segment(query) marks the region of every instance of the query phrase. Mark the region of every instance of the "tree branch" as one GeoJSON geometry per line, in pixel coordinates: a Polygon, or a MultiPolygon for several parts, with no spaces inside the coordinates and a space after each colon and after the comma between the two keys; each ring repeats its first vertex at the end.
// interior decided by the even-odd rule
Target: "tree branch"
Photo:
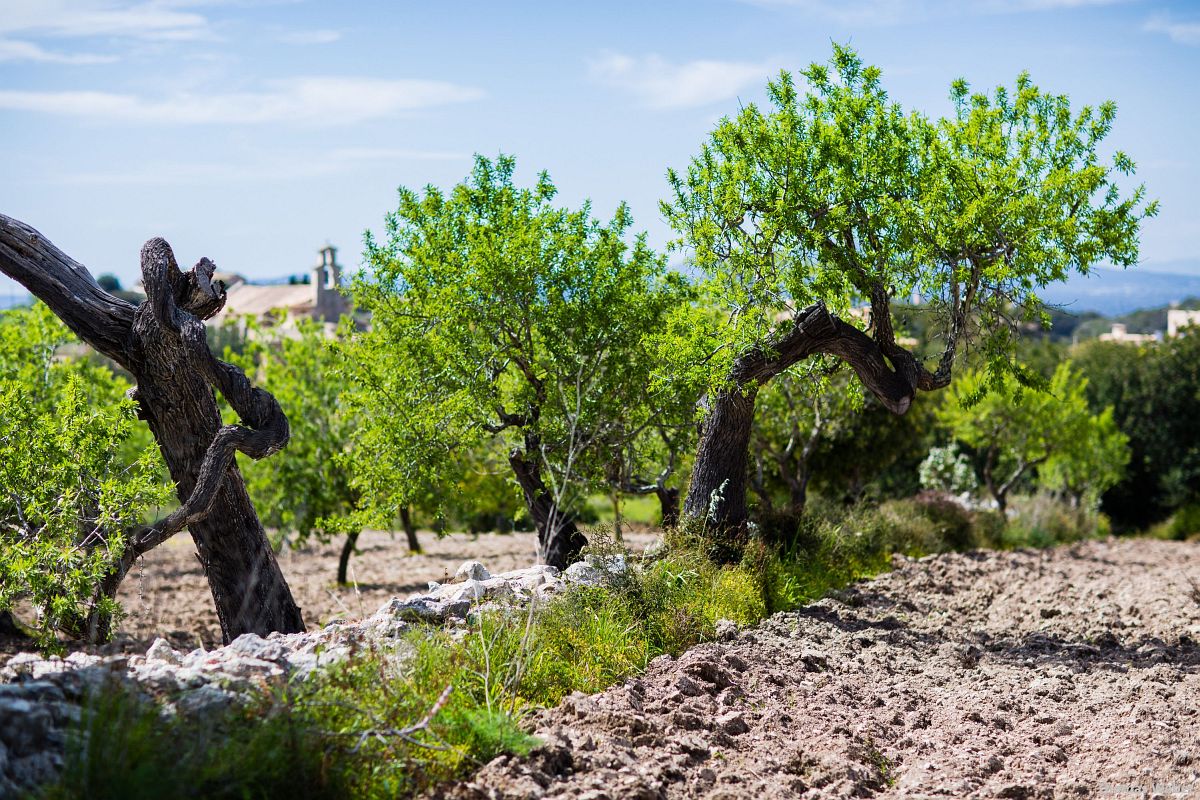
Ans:
{"type": "Polygon", "coordinates": [[[130,360],[129,343],[135,308],[129,303],[109,294],[99,287],[86,268],[65,254],[32,227],[0,213],[0,271],[19,283],[44,303],[79,337],[100,352],[127,368],[130,360]]]}

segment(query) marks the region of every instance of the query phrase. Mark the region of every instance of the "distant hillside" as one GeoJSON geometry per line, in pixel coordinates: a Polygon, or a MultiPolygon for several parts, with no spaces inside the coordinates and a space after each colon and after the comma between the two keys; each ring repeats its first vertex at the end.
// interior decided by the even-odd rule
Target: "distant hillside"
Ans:
{"type": "Polygon", "coordinates": [[[1196,268],[1193,274],[1152,272],[1134,267],[1124,271],[1115,269],[1096,269],[1087,277],[1077,276],[1066,283],[1053,285],[1043,290],[1042,297],[1046,302],[1062,306],[1065,311],[1078,315],[1088,312],[1097,312],[1108,317],[1121,316],[1140,309],[1164,308],[1174,303],[1181,303],[1187,299],[1200,296],[1200,261],[1193,265],[1181,262],[1177,266],[1182,269],[1191,266],[1196,268]]]}

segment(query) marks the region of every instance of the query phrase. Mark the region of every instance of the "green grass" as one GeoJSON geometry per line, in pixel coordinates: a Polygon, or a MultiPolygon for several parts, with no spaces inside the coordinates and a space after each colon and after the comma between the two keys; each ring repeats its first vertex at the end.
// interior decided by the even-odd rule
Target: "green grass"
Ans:
{"type": "MultiPolygon", "coordinates": [[[[634,496],[623,496],[620,501],[621,514],[623,522],[643,524],[651,526],[661,524],[661,508],[658,499],[653,495],[636,495],[634,496]]],[[[605,494],[591,495],[587,502],[599,523],[610,525],[615,522],[615,512],[611,498],[605,494]]]]}
{"type": "MultiPolygon", "coordinates": [[[[798,607],[850,582],[888,570],[893,552],[917,555],[982,546],[1014,546],[1075,540],[1088,532],[1085,516],[1026,508],[1006,524],[994,515],[970,512],[933,496],[852,509],[814,504],[802,520],[774,520],[746,545],[738,562],[719,566],[708,557],[709,541],[686,531],[672,532],[662,553],[652,558],[628,557],[633,568],[611,587],[571,589],[539,609],[479,615],[465,639],[439,629],[414,630],[400,641],[401,660],[371,649],[269,697],[255,707],[185,724],[163,719],[156,709],[121,695],[96,697],[79,731],[97,745],[71,748],[63,781],[45,795],[52,798],[297,797],[391,798],[412,796],[467,774],[501,753],[526,754],[536,743],[520,726],[529,711],[557,704],[571,691],[594,693],[640,672],[658,654],[675,654],[715,636],[717,620],[728,619],[748,627],[773,612],[798,607]]],[[[605,555],[620,548],[602,535],[593,535],[593,550],[605,555]]]]}

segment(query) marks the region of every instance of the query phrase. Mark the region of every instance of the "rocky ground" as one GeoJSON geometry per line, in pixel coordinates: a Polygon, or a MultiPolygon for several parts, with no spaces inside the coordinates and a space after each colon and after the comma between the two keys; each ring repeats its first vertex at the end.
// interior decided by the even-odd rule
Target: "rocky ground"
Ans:
{"type": "Polygon", "coordinates": [[[850,797],[1149,798],[1200,797],[1200,545],[1127,539],[1043,551],[946,555],[914,561],[898,559],[896,571],[795,612],[777,615],[758,627],[651,664],[647,674],[596,696],[577,696],[531,720],[544,745],[526,758],[500,758],[470,780],[437,793],[461,800],[483,798],[831,798],[850,797]]]}
{"type": "Polygon", "coordinates": [[[430,582],[423,591],[404,598],[391,598],[372,616],[354,621],[334,621],[324,627],[296,634],[242,635],[227,646],[181,652],[161,637],[140,654],[89,653],[81,649],[62,657],[27,651],[10,656],[0,667],[0,798],[23,796],[26,791],[52,781],[62,767],[68,733],[81,719],[83,706],[91,690],[116,685],[136,695],[157,701],[164,714],[194,719],[260,697],[265,689],[301,679],[319,666],[339,663],[368,647],[382,657],[403,660],[410,651],[399,643],[399,636],[418,624],[445,627],[453,635],[468,635],[470,616],[487,607],[525,608],[535,600],[545,602],[572,584],[599,585],[628,570],[624,555],[578,561],[561,573],[552,567],[540,565],[493,575],[480,561],[465,561],[444,583],[430,582]]]}
{"type": "MultiPolygon", "coordinates": [[[[359,553],[350,560],[351,586],[337,586],[335,579],[341,541],[281,552],[280,565],[310,630],[336,619],[365,619],[392,597],[404,597],[424,590],[430,581],[446,581],[465,560],[478,560],[497,573],[528,567],[534,560],[535,534],[527,533],[469,535],[457,532],[440,538],[426,530],[419,534],[424,553],[409,553],[404,535],[366,530],[359,539],[359,553]]],[[[143,653],[157,637],[166,639],[174,648],[186,651],[199,647],[211,649],[221,644],[220,630],[209,590],[189,536],[182,533],[147,554],[122,584],[119,599],[126,613],[112,643],[100,648],[81,648],[89,652],[143,653]]],[[[639,551],[658,538],[657,531],[637,527],[624,533],[630,550],[639,551]]],[[[26,641],[5,639],[0,634],[0,666],[11,655],[29,647],[26,641]]]]}

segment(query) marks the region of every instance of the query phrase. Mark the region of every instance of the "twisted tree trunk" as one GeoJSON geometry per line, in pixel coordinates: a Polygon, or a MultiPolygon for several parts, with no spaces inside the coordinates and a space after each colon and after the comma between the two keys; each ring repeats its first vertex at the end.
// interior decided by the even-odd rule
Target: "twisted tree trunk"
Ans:
{"type": "Polygon", "coordinates": [[[710,531],[724,533],[737,541],[745,531],[747,466],[757,388],[798,362],[818,353],[834,355],[849,363],[865,386],[893,413],[904,414],[911,405],[918,384],[915,361],[909,364],[899,351],[830,314],[823,304],[816,304],[798,312],[792,322],[758,346],[736,358],[727,387],[710,397],[683,514],[704,523],[710,531]]]}
{"type": "Polygon", "coordinates": [[[142,248],[141,267],[147,300],[136,308],[100,289],[88,271],[24,223],[0,214],[0,270],[41,299],[78,337],[132,373],[137,385],[131,394],[155,437],[176,487],[181,507],[165,519],[131,536],[120,564],[101,589],[113,594],[135,559],[186,527],[192,536],[214,600],[225,641],[244,633],[297,632],[304,629],[300,611],[294,602],[247,492],[235,459],[235,451],[259,460],[284,448],[290,435],[286,418],[272,395],[252,386],[240,369],[216,359],[208,349],[203,321],[224,307],[224,285],[211,283],[214,265],[204,258],[188,273],[180,272],[169,244],[156,237],[142,248]],[[213,389],[220,391],[245,424],[222,426],[213,389]]]}

